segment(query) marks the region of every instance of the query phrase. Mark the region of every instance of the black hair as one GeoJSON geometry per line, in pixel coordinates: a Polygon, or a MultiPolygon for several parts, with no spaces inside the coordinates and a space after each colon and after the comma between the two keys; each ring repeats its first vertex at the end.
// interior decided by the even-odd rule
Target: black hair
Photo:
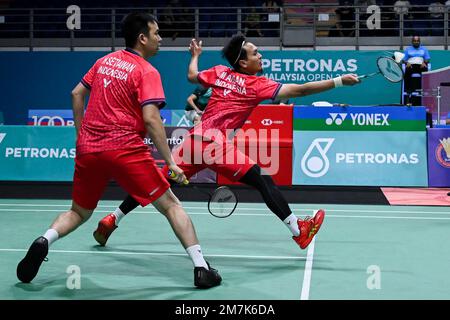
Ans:
{"type": "Polygon", "coordinates": [[[144,12],[132,12],[125,16],[122,22],[122,34],[125,40],[126,47],[133,48],[136,44],[138,37],[141,33],[147,35],[150,29],[149,28],[148,23],[156,23],[157,19],[152,15],[148,13],[144,12]]]}
{"type": "Polygon", "coordinates": [[[225,58],[234,69],[239,69],[239,60],[243,59],[247,59],[247,53],[243,46],[244,42],[245,44],[246,39],[244,35],[234,35],[231,39],[224,47],[222,50],[222,57],[225,58]]]}

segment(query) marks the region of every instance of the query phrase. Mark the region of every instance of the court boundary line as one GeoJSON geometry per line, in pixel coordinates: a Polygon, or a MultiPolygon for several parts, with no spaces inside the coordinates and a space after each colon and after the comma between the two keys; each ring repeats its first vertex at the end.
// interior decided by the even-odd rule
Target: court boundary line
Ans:
{"type": "MultiPolygon", "coordinates": [[[[450,220],[450,217],[424,217],[402,216],[381,216],[359,215],[335,215],[327,214],[327,218],[348,218],[371,219],[388,219],[411,220],[450,220]]],[[[54,212],[62,213],[62,210],[44,209],[32,209],[34,210],[26,209],[0,209],[0,212],[3,211],[29,213],[37,212],[56,213],[54,212]]],[[[236,216],[269,217],[273,218],[275,215],[271,214],[269,209],[267,209],[267,213],[263,214],[251,213],[233,213],[232,216],[236,216]]],[[[213,216],[208,212],[203,213],[187,212],[189,216],[213,216]]],[[[134,213],[149,214],[160,213],[156,211],[138,211],[134,213]]],[[[111,210],[97,210],[94,212],[101,213],[111,213],[111,210]]],[[[422,214],[419,211],[418,214],[422,214]]]]}
{"type": "Polygon", "coordinates": [[[309,294],[310,290],[312,273],[313,259],[314,254],[315,242],[316,237],[314,237],[310,244],[309,243],[307,254],[304,272],[304,275],[300,300],[309,300],[309,294]]]}
{"type": "MultiPolygon", "coordinates": [[[[435,214],[450,214],[450,212],[419,211],[403,210],[378,210],[372,209],[368,210],[344,209],[326,209],[326,211],[333,212],[356,212],[360,213],[364,212],[389,213],[412,213],[435,214]]],[[[32,207],[30,206],[39,207],[63,207],[67,208],[68,204],[29,204],[7,203],[0,203],[0,206],[15,206],[32,207]]],[[[267,208],[243,207],[241,206],[236,209],[241,210],[268,211],[271,211],[267,208]]],[[[188,209],[202,209],[207,210],[206,206],[183,206],[183,208],[188,209]]],[[[114,209],[118,206],[98,205],[97,208],[110,208],[114,209]]],[[[299,210],[318,210],[311,208],[301,208],[300,206],[299,210]]],[[[351,206],[366,206],[364,205],[357,204],[355,205],[348,205],[351,206]]],[[[290,206],[294,207],[299,204],[290,204],[290,206]]],[[[95,210],[95,212],[101,212],[101,210],[95,210]]],[[[332,206],[332,204],[327,204],[327,206],[332,206]]],[[[259,204],[264,205],[264,203],[256,203],[259,204]]],[[[138,208],[142,210],[146,210],[143,208],[138,208]]],[[[5,209],[0,209],[2,212],[5,209]]],[[[54,199],[49,201],[55,201],[54,199]]],[[[413,207],[418,207],[416,206],[410,206],[413,207]]],[[[446,206],[442,206],[443,208],[446,206]]]]}
{"type": "MultiPolygon", "coordinates": [[[[119,251],[103,251],[81,250],[68,250],[50,249],[48,253],[67,253],[90,254],[100,254],[123,255],[140,255],[163,256],[181,256],[188,257],[188,253],[174,253],[166,252],[168,253],[154,252],[141,252],[119,251]]],[[[244,255],[235,255],[213,254],[205,254],[204,257],[225,258],[235,258],[250,259],[273,260],[306,260],[308,257],[300,256],[266,256],[244,255]]],[[[27,249],[0,248],[0,252],[26,252],[29,250],[27,249]]]]}

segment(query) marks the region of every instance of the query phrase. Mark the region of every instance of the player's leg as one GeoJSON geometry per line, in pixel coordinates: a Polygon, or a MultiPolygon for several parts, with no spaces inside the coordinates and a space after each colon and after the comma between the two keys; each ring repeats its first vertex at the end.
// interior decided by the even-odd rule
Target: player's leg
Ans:
{"type": "Polygon", "coordinates": [[[20,281],[27,283],[32,281],[36,275],[41,265],[48,253],[49,247],[57,240],[72,232],[83,223],[88,220],[97,204],[106,185],[109,178],[107,173],[104,169],[104,164],[99,166],[100,162],[95,154],[77,157],[73,182],[73,199],[71,209],[59,215],[54,221],[48,230],[41,236],[36,239],[31,245],[26,255],[19,263],[17,267],[17,276],[20,281]]]}
{"type": "Polygon", "coordinates": [[[93,236],[100,246],[105,246],[108,239],[111,235],[114,230],[117,229],[122,218],[130,212],[139,206],[139,204],[131,195],[127,195],[124,201],[111,213],[104,217],[99,221],[96,229],[93,233],[93,236]]]}
{"type": "Polygon", "coordinates": [[[293,214],[287,202],[282,194],[269,175],[265,175],[261,173],[261,168],[232,144],[228,143],[224,146],[223,156],[228,160],[225,164],[214,164],[216,172],[220,173],[232,181],[238,181],[253,187],[257,189],[261,194],[267,206],[288,228],[292,233],[294,241],[303,249],[308,246],[314,236],[319,230],[324,218],[324,210],[319,210],[313,218],[300,219],[293,214]]]}
{"type": "Polygon", "coordinates": [[[198,240],[194,227],[190,218],[186,213],[177,198],[169,188],[168,191],[155,201],[152,203],[168,220],[174,232],[190,257],[194,265],[194,285],[201,288],[207,288],[219,285],[221,282],[221,278],[217,270],[212,268],[205,260],[203,256],[201,247],[198,240]]]}
{"type": "Polygon", "coordinates": [[[116,166],[113,176],[116,181],[127,191],[130,196],[138,202],[141,206],[145,206],[151,203],[167,218],[173,230],[193,261],[195,271],[204,276],[195,275],[195,284],[199,287],[210,287],[220,284],[221,279],[216,270],[209,270],[209,266],[204,259],[200,248],[193,224],[176,197],[170,190],[170,186],[165,177],[155,164],[148,151],[131,150],[118,155],[116,159],[116,166]]]}
{"type": "MultiPolygon", "coordinates": [[[[100,245],[105,246],[108,239],[110,237],[114,230],[118,228],[119,224],[123,217],[139,206],[139,202],[130,195],[128,195],[125,199],[114,211],[103,218],[99,222],[97,228],[94,232],[93,235],[96,240],[100,245]]],[[[180,152],[176,150],[173,151],[173,157],[178,166],[183,170],[187,178],[188,179],[196,173],[205,167],[201,165],[194,165],[190,158],[183,159],[183,154],[187,154],[190,152],[183,153],[184,148],[191,148],[191,141],[188,135],[183,144],[179,146],[180,152]]],[[[163,176],[171,183],[173,182],[168,176],[168,168],[166,164],[161,170],[163,176]]]]}
{"type": "Polygon", "coordinates": [[[324,218],[324,210],[319,210],[312,219],[308,218],[304,220],[297,218],[296,216],[291,210],[286,200],[269,175],[261,174],[261,168],[255,164],[239,179],[240,182],[252,186],[260,192],[266,204],[271,211],[276,214],[279,219],[287,226],[292,233],[294,241],[303,249],[308,246],[314,236],[319,230],[324,218]]]}

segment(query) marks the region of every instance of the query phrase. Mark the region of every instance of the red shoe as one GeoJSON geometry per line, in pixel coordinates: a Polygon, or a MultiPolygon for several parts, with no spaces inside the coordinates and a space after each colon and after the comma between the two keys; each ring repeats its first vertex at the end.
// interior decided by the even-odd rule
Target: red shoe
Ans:
{"type": "Polygon", "coordinates": [[[105,246],[106,243],[109,237],[112,233],[117,227],[115,223],[116,219],[115,215],[112,213],[103,218],[101,221],[99,221],[97,229],[94,231],[93,235],[95,239],[101,246],[105,246]]]}
{"type": "Polygon", "coordinates": [[[298,219],[298,224],[300,231],[300,235],[292,237],[295,242],[299,245],[301,249],[305,249],[310,243],[319,230],[323,222],[325,216],[325,212],[323,210],[319,210],[313,218],[308,217],[304,220],[298,219]]]}

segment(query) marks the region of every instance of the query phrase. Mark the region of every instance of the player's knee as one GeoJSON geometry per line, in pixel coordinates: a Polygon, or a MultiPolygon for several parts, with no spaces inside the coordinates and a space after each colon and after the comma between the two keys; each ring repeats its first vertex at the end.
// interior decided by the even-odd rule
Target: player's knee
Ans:
{"type": "Polygon", "coordinates": [[[82,222],[84,222],[88,220],[91,216],[93,212],[93,210],[84,208],[77,204],[78,203],[73,202],[72,204],[71,211],[72,211],[78,215],[81,219],[82,222]]]}
{"type": "Polygon", "coordinates": [[[169,201],[167,205],[167,211],[176,211],[182,208],[181,202],[179,200],[175,195],[174,198],[169,201]]]}
{"type": "Polygon", "coordinates": [[[155,207],[162,213],[165,214],[176,210],[181,207],[181,203],[178,198],[174,195],[170,188],[154,203],[155,207]]]}

